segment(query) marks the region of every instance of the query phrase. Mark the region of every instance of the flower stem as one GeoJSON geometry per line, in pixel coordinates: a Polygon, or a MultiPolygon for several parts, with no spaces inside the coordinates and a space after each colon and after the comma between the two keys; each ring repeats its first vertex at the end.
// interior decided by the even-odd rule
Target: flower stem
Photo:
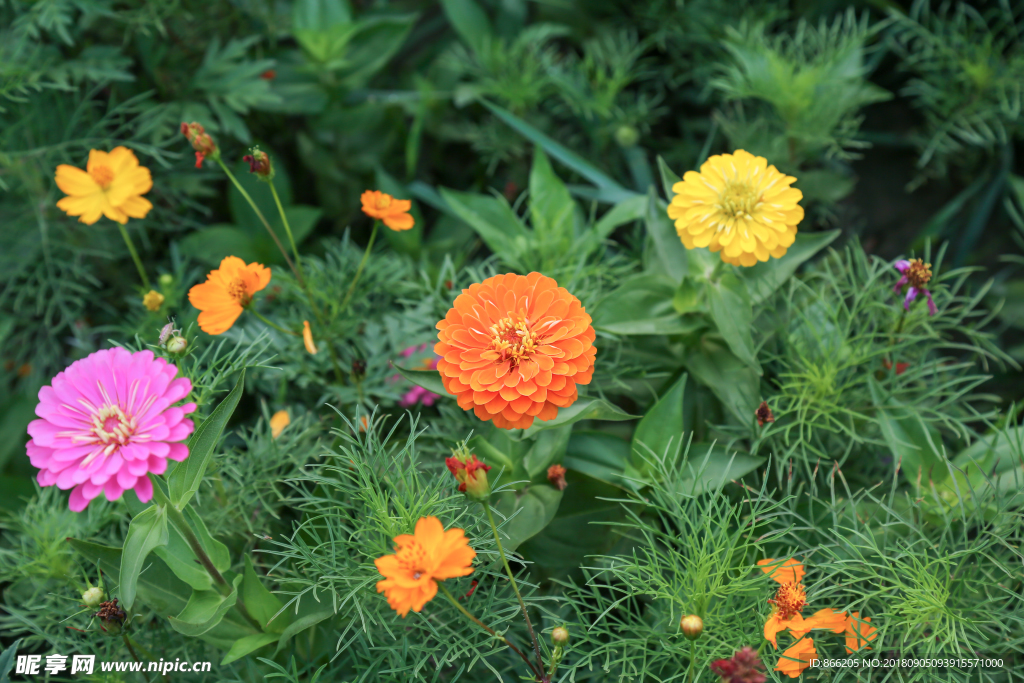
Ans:
{"type": "Polygon", "coordinates": [[[375,220],[370,239],[356,273],[352,281],[339,309],[339,314],[344,312],[354,292],[356,285],[360,278],[372,249],[379,226],[380,220],[375,220]]]}
{"type": "Polygon", "coordinates": [[[296,336],[301,336],[300,334],[283,328],[268,319],[254,309],[250,308],[251,313],[267,325],[285,334],[296,336]]]}
{"type": "Polygon", "coordinates": [[[146,290],[150,289],[150,283],[138,254],[128,232],[123,224],[118,223],[118,227],[133,260],[138,270],[143,285],[146,290]]]}
{"type": "Polygon", "coordinates": [[[223,161],[218,154],[216,161],[240,193],[249,204],[273,239],[290,269],[295,273],[297,278],[301,279],[297,270],[280,240],[260,210],[246,190],[238,181],[234,175],[223,161]]]}
{"type": "Polygon", "coordinates": [[[528,631],[531,638],[540,671],[543,671],[544,667],[538,640],[529,617],[527,608],[522,598],[502,546],[499,533],[489,504],[485,499],[482,503],[496,541],[497,547],[513,589],[522,610],[528,631]]]}
{"type": "Polygon", "coordinates": [[[268,182],[271,192],[285,228],[294,257],[297,268],[297,274],[300,284],[304,286],[304,275],[300,256],[286,214],[284,210],[275,186],[272,180],[268,182]]]}
{"type": "Polygon", "coordinates": [[[689,683],[693,683],[694,669],[695,655],[696,657],[695,648],[695,641],[691,640],[690,655],[690,660],[688,670],[687,678],[689,683]]]}
{"type": "Polygon", "coordinates": [[[540,674],[523,652],[516,647],[506,638],[498,634],[492,629],[471,614],[455,599],[444,585],[439,582],[438,586],[440,590],[447,598],[463,615],[495,637],[504,641],[506,645],[522,658],[524,662],[528,665],[532,673],[540,680],[542,680],[540,674]]]}

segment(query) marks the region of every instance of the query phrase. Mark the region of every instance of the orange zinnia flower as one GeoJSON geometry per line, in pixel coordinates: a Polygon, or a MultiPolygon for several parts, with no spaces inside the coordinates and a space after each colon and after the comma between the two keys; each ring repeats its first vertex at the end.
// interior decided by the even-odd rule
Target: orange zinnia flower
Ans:
{"type": "Polygon", "coordinates": [[[403,534],[394,538],[396,553],[375,559],[376,568],[386,578],[377,583],[377,591],[385,593],[389,605],[404,618],[410,609],[417,612],[437,594],[437,581],[468,575],[474,571],[471,565],[476,553],[469,545],[462,529],[455,528],[445,531],[440,521],[435,517],[423,517],[417,521],[413,535],[403,534]]]}
{"type": "Polygon", "coordinates": [[[848,654],[858,651],[863,647],[870,649],[867,645],[867,643],[877,638],[877,629],[870,625],[871,619],[870,617],[861,618],[859,612],[853,612],[847,623],[845,631],[846,635],[845,640],[846,650],[848,654]]]}
{"type": "Polygon", "coordinates": [[[829,608],[821,609],[809,618],[804,619],[801,613],[807,603],[806,590],[801,582],[805,572],[803,565],[791,558],[783,562],[772,559],[759,560],[757,565],[774,580],[780,584],[775,597],[767,601],[773,605],[773,610],[764,627],[764,637],[777,648],[777,633],[789,629],[794,637],[800,638],[813,629],[828,629],[839,634],[846,629],[848,618],[845,612],[837,612],[829,608]]]}
{"type": "Polygon", "coordinates": [[[152,188],[152,181],[149,169],[139,165],[138,159],[130,149],[119,145],[109,153],[95,149],[90,151],[86,170],[63,164],[57,166],[55,177],[58,187],[68,196],[58,201],[57,206],[70,216],[78,216],[80,222],[91,225],[97,222],[102,214],[121,224],[126,224],[129,218],[144,218],[152,208],[152,204],[141,196],[152,188]]]}
{"type": "Polygon", "coordinates": [[[237,257],[230,256],[223,259],[218,269],[209,272],[206,282],[192,287],[189,292],[189,302],[201,312],[198,318],[198,324],[203,331],[212,335],[219,335],[231,328],[245,307],[249,305],[255,293],[265,288],[271,279],[271,270],[258,263],[247,264],[237,257]]]}
{"type": "Polygon", "coordinates": [[[794,679],[810,666],[810,662],[818,657],[812,638],[803,638],[784,651],[774,669],[794,679]]]}
{"type": "Polygon", "coordinates": [[[361,195],[362,211],[367,215],[373,218],[382,220],[387,227],[395,231],[404,231],[414,227],[414,219],[409,213],[412,201],[395,199],[391,195],[374,190],[365,192],[361,195]]]}
{"type": "Polygon", "coordinates": [[[457,398],[459,406],[465,410],[473,409],[480,420],[493,420],[497,427],[507,429],[525,429],[531,426],[535,417],[546,421],[555,417],[559,408],[568,407],[577,400],[577,384],[589,384],[593,373],[596,350],[593,345],[595,334],[591,319],[578,299],[550,278],[534,272],[526,276],[511,273],[492,277],[465,290],[455,300],[445,319],[438,322],[439,340],[433,350],[441,357],[437,365],[446,390],[457,398]]]}

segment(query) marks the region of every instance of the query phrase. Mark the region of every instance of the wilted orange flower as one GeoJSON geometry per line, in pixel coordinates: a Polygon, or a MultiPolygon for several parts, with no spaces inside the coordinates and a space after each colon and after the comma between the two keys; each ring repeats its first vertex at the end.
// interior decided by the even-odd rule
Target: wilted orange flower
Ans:
{"type": "Polygon", "coordinates": [[[577,400],[577,384],[588,384],[592,377],[596,352],[593,343],[595,336],[590,317],[578,299],[550,278],[535,272],[525,276],[512,273],[491,277],[462,291],[444,319],[437,323],[440,340],[433,349],[441,357],[437,365],[446,390],[457,398],[459,406],[465,410],[473,409],[480,420],[493,420],[497,427],[507,429],[525,429],[531,426],[535,417],[546,421],[556,417],[559,408],[568,407],[577,400]]]}
{"type": "Polygon", "coordinates": [[[201,312],[198,318],[198,324],[203,331],[212,335],[219,335],[231,328],[245,307],[249,305],[255,293],[265,288],[271,279],[271,270],[258,263],[247,264],[239,258],[230,256],[223,259],[218,269],[209,272],[206,282],[192,287],[189,292],[189,302],[201,312]]]}
{"type": "Polygon", "coordinates": [[[767,601],[773,605],[773,610],[764,627],[764,637],[777,648],[777,633],[789,629],[794,637],[799,638],[814,629],[828,629],[838,633],[843,632],[846,628],[848,618],[845,612],[837,612],[830,608],[824,608],[805,620],[801,614],[807,603],[806,591],[801,581],[805,574],[804,566],[793,558],[781,562],[771,558],[758,561],[757,565],[776,582],[780,584],[775,596],[767,601]]]}
{"type": "Polygon", "coordinates": [[[382,220],[387,227],[395,231],[404,231],[414,227],[414,218],[408,213],[411,209],[411,201],[395,199],[390,195],[376,190],[364,192],[361,196],[362,211],[367,215],[373,218],[382,220]]]}
{"type": "Polygon", "coordinates": [[[812,638],[803,638],[784,651],[774,669],[794,679],[810,666],[810,662],[818,657],[812,638]]]}
{"type": "Polygon", "coordinates": [[[57,202],[57,206],[70,216],[78,216],[80,222],[91,225],[97,222],[101,215],[122,224],[127,224],[128,218],[144,218],[152,208],[152,204],[141,196],[152,188],[152,181],[149,169],[139,165],[138,159],[130,149],[119,145],[109,153],[91,149],[85,171],[73,166],[62,164],[57,167],[55,177],[57,185],[67,196],[57,202]]]}
{"type": "Polygon", "coordinates": [[[309,322],[305,320],[303,322],[304,327],[303,332],[303,339],[305,347],[308,353],[315,355],[318,350],[314,342],[309,322]]]}
{"type": "Polygon", "coordinates": [[[417,612],[437,594],[437,581],[468,575],[475,571],[471,565],[476,553],[469,545],[462,529],[456,528],[445,531],[440,521],[435,517],[423,517],[417,521],[413,535],[404,534],[394,538],[396,553],[375,559],[376,568],[386,578],[377,583],[377,591],[385,593],[389,605],[404,618],[410,609],[417,612]]]}
{"type": "Polygon", "coordinates": [[[282,410],[275,413],[270,420],[270,425],[272,433],[272,438],[276,439],[290,423],[290,418],[289,414],[286,410],[282,410]]]}
{"type": "Polygon", "coordinates": [[[871,619],[870,617],[861,618],[859,612],[852,612],[851,616],[848,620],[845,631],[846,634],[845,641],[846,650],[848,654],[858,651],[863,647],[867,649],[872,649],[866,644],[877,637],[877,629],[870,625],[871,619]]]}

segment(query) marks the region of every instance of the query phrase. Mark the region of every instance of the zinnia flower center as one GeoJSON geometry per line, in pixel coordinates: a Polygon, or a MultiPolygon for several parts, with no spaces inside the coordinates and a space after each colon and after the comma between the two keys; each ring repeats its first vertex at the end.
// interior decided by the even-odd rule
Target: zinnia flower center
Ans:
{"type": "Polygon", "coordinates": [[[83,460],[82,465],[86,465],[101,455],[105,457],[109,456],[121,446],[126,445],[134,433],[137,426],[137,419],[126,414],[118,405],[107,403],[98,409],[94,409],[91,415],[92,427],[84,434],[71,435],[72,441],[89,443],[106,446],[95,450],[83,460]]]}
{"type": "Polygon", "coordinates": [[[746,183],[728,182],[720,194],[717,206],[722,212],[731,218],[742,217],[752,219],[751,213],[760,205],[760,196],[746,183]]]}
{"type": "Polygon", "coordinates": [[[91,176],[104,190],[108,188],[114,178],[114,172],[109,167],[100,165],[101,166],[96,166],[88,172],[91,176]]]}
{"type": "Polygon", "coordinates": [[[774,599],[769,599],[768,603],[775,605],[777,615],[783,620],[787,620],[800,613],[806,604],[806,594],[802,585],[798,583],[785,583],[780,585],[774,599]]]}
{"type": "Polygon", "coordinates": [[[377,198],[375,203],[377,209],[386,209],[390,207],[392,202],[392,197],[386,195],[382,195],[377,198]]]}
{"type": "Polygon", "coordinates": [[[931,264],[924,263],[921,259],[911,259],[910,264],[905,273],[908,283],[915,288],[922,289],[926,287],[932,277],[931,264]]]}
{"type": "Polygon", "coordinates": [[[248,305],[252,301],[252,296],[249,292],[244,280],[241,278],[237,278],[227,286],[227,291],[229,296],[237,301],[243,307],[248,305]]]}
{"type": "Polygon", "coordinates": [[[537,349],[538,343],[537,335],[529,329],[529,320],[520,315],[515,321],[510,317],[504,318],[490,328],[492,335],[492,348],[501,355],[500,362],[512,361],[513,365],[518,365],[521,361],[529,359],[529,355],[537,349]]]}

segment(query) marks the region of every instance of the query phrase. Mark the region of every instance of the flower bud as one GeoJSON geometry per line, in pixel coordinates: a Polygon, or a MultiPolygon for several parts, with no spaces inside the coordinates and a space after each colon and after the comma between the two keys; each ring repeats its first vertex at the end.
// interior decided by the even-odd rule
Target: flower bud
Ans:
{"type": "Polygon", "coordinates": [[[165,288],[171,286],[174,282],[174,276],[168,273],[164,273],[159,276],[158,281],[161,286],[165,288]]]}
{"type": "Polygon", "coordinates": [[[549,467],[547,473],[547,480],[560,491],[564,490],[568,484],[565,479],[566,469],[561,465],[556,464],[549,467]]]}
{"type": "Polygon", "coordinates": [[[242,160],[249,164],[251,173],[255,174],[262,180],[268,182],[274,178],[274,172],[269,155],[257,147],[251,149],[251,154],[244,156],[242,160]]]}
{"type": "Polygon", "coordinates": [[[469,499],[482,502],[488,500],[490,495],[490,488],[486,473],[492,468],[479,461],[474,454],[469,454],[463,447],[460,451],[453,451],[453,457],[446,458],[446,466],[459,483],[458,491],[465,493],[469,499]]]}
{"type": "Polygon", "coordinates": [[[552,643],[557,647],[563,647],[569,643],[569,631],[563,626],[553,628],[551,635],[552,643]]]}
{"type": "Polygon", "coordinates": [[[90,587],[82,593],[82,600],[85,606],[91,608],[97,608],[103,601],[106,595],[101,587],[90,587]]]}
{"type": "Polygon", "coordinates": [[[767,403],[763,400],[755,412],[755,416],[759,427],[767,423],[773,423],[775,419],[771,410],[767,403]]]}
{"type": "Polygon", "coordinates": [[[127,617],[125,611],[118,607],[118,599],[114,598],[113,600],[100,603],[99,610],[95,615],[101,622],[101,628],[106,632],[113,635],[119,634],[124,623],[127,617]]]}
{"type": "Polygon", "coordinates": [[[635,127],[628,125],[622,125],[615,131],[615,140],[620,147],[626,148],[635,146],[639,141],[640,137],[640,133],[635,127]]]}
{"type": "Polygon", "coordinates": [[[142,301],[146,309],[154,312],[159,310],[164,302],[165,298],[162,294],[154,290],[151,290],[145,294],[142,301]]]}
{"type": "Polygon", "coordinates": [[[181,132],[188,139],[196,153],[196,168],[200,168],[205,157],[209,157],[215,159],[219,158],[219,150],[216,144],[201,124],[194,122],[187,124],[183,122],[181,125],[181,132]]]}
{"type": "Polygon", "coordinates": [[[166,348],[169,353],[178,354],[184,352],[188,345],[187,339],[181,336],[173,336],[166,342],[166,348]]]}
{"type": "Polygon", "coordinates": [[[683,617],[680,622],[680,627],[684,637],[692,641],[700,637],[703,630],[703,621],[698,615],[688,615],[683,617]]]}

